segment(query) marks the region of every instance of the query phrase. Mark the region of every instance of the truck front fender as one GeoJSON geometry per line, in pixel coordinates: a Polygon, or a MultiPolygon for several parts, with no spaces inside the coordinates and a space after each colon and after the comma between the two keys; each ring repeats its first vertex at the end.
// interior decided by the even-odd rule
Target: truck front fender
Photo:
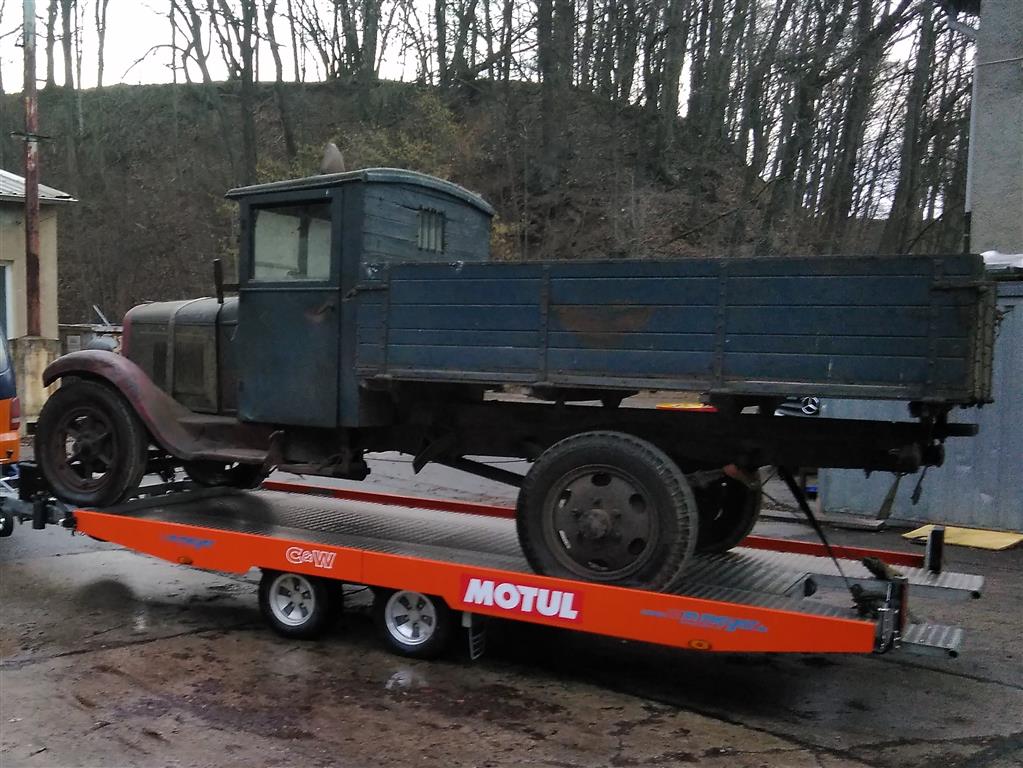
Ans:
{"type": "Polygon", "coordinates": [[[43,380],[45,387],[64,377],[84,377],[102,380],[117,390],[141,420],[155,443],[177,459],[189,461],[206,459],[227,462],[259,463],[265,459],[269,446],[270,429],[261,425],[242,424],[233,419],[196,413],[179,403],[157,386],[137,364],[119,354],[104,350],[84,350],[63,355],[44,369],[43,380]]]}

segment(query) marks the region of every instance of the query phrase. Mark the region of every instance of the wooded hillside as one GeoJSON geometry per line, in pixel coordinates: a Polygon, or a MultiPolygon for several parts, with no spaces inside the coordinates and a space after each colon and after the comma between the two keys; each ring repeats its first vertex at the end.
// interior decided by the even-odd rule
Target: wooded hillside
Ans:
{"type": "MultiPolygon", "coordinates": [[[[212,257],[234,257],[233,209],[221,196],[232,185],[314,173],[324,141],[336,141],[350,168],[385,165],[413,168],[454,180],[484,195],[498,210],[492,245],[498,258],[588,258],[723,253],[956,251],[961,247],[972,52],[969,31],[937,0],[439,0],[427,7],[417,0],[170,0],[166,42],[151,55],[169,56],[177,85],[80,87],[83,66],[95,66],[103,82],[103,42],[84,65],[79,42],[85,23],[104,30],[107,0],[51,0],[46,9],[46,84],[40,97],[44,182],[74,194],[82,202],[63,213],[61,225],[61,320],[89,320],[93,302],[115,316],[135,302],[210,293],[212,257]],[[380,80],[380,65],[390,54],[415,82],[380,80]],[[227,68],[229,82],[213,82],[212,64],[227,68]]],[[[0,167],[20,170],[21,106],[16,96],[0,96],[0,167]]]]}

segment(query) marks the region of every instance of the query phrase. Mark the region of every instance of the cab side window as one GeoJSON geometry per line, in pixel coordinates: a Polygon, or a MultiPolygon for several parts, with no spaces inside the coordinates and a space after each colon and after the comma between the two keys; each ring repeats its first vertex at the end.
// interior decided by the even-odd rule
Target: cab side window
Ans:
{"type": "Polygon", "coordinates": [[[253,212],[255,226],[253,232],[254,246],[252,280],[272,282],[291,281],[327,281],[330,277],[331,253],[331,219],[329,203],[310,203],[255,208],[253,212]]]}

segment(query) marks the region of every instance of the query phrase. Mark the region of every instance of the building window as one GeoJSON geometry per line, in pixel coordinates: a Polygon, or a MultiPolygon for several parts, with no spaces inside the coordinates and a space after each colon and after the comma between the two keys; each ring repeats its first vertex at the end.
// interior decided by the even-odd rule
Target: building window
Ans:
{"type": "Polygon", "coordinates": [[[439,253],[444,251],[444,238],[445,218],[442,212],[426,209],[420,209],[418,216],[418,234],[417,245],[420,250],[439,253]]]}

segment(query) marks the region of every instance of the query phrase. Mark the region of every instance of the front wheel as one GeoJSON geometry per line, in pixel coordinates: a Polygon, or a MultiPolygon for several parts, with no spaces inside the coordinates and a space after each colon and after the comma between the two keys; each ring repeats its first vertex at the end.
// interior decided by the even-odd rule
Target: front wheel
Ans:
{"type": "Polygon", "coordinates": [[[284,637],[300,639],[313,639],[324,631],[333,615],[332,608],[336,596],[329,581],[302,574],[265,570],[260,581],[259,592],[259,604],[264,617],[274,630],[284,637]]]}
{"type": "Polygon", "coordinates": [[[148,434],[134,411],[111,386],[97,381],[77,380],[60,387],[46,402],[40,414],[36,429],[35,452],[42,473],[55,495],[62,500],[81,506],[90,507],[114,504],[131,495],[139,486],[147,465],[148,434]]]}
{"type": "Polygon", "coordinates": [[[517,506],[517,525],[520,544],[529,563],[537,573],[656,590],[669,589],[677,583],[694,550],[698,532],[697,507],[684,474],[665,453],[647,441],[619,432],[591,432],[574,435],[555,444],[540,456],[522,483],[517,506]]]}

